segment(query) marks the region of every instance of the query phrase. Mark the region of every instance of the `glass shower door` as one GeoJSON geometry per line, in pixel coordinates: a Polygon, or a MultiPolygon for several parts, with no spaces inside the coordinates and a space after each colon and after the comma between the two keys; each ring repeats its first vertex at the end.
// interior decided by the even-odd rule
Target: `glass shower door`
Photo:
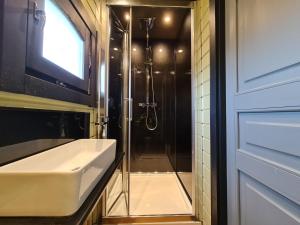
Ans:
{"type": "MultiPolygon", "coordinates": [[[[106,205],[106,214],[109,216],[114,216],[110,212],[116,205],[121,208],[121,216],[129,216],[129,207],[130,165],[131,126],[132,114],[131,83],[131,54],[130,50],[131,42],[130,34],[131,26],[131,20],[129,20],[125,23],[115,11],[117,11],[114,7],[110,7],[110,23],[111,27],[109,43],[110,54],[109,59],[109,71],[108,75],[109,83],[109,115],[108,138],[112,138],[117,140],[117,152],[125,154],[123,160],[119,176],[119,181],[112,184],[110,190],[108,192],[113,194],[107,196],[106,205]]],[[[124,7],[130,16],[131,11],[129,7],[124,7]]]]}
{"type": "Polygon", "coordinates": [[[123,163],[123,191],[125,195],[125,199],[127,204],[127,212],[129,216],[130,202],[129,203],[130,195],[130,191],[129,193],[130,185],[130,156],[131,134],[132,108],[131,87],[131,82],[130,59],[130,32],[126,31],[124,33],[122,51],[123,49],[122,78],[122,149],[125,154],[125,157],[123,163]]]}

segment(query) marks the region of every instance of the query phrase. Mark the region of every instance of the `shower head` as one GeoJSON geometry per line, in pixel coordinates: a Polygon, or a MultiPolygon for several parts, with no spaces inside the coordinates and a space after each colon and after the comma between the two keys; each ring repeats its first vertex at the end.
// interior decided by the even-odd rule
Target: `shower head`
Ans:
{"type": "Polygon", "coordinates": [[[140,29],[145,30],[151,30],[153,28],[154,24],[156,18],[154,17],[150,17],[146,18],[139,18],[139,21],[140,29]]]}

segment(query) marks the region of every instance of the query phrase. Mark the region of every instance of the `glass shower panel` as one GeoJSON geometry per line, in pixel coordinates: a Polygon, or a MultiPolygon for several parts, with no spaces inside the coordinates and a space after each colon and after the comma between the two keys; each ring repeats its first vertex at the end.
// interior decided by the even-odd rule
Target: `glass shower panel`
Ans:
{"type": "MultiPolygon", "coordinates": [[[[130,14],[130,7],[111,7],[110,10],[111,27],[110,44],[110,53],[109,57],[110,61],[109,70],[109,82],[110,86],[109,91],[109,109],[108,138],[113,138],[117,140],[117,152],[121,153],[124,152],[125,154],[122,166],[122,177],[121,182],[116,182],[118,188],[120,184],[122,187],[119,195],[115,202],[125,199],[124,206],[123,208],[126,208],[126,212],[121,213],[124,215],[129,215],[129,166],[130,144],[130,127],[131,123],[130,114],[131,105],[130,84],[130,29],[130,16],[128,20],[120,16],[120,12],[130,14]]],[[[111,202],[109,199],[107,202],[111,202]]]]}
{"type": "Polygon", "coordinates": [[[174,52],[175,56],[176,70],[176,171],[179,178],[191,200],[192,194],[192,130],[191,126],[192,122],[191,101],[191,15],[190,13],[185,16],[182,28],[180,30],[177,41],[176,45],[176,49],[174,52]]]}

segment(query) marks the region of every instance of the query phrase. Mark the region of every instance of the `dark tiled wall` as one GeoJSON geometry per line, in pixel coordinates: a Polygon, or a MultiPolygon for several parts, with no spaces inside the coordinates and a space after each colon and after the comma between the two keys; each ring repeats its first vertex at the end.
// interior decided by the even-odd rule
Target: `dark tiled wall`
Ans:
{"type": "MultiPolygon", "coordinates": [[[[158,125],[156,131],[151,131],[147,129],[145,123],[146,113],[146,109],[139,106],[139,103],[145,103],[146,91],[146,83],[145,68],[144,64],[145,60],[145,40],[133,40],[132,48],[134,49],[132,53],[132,70],[133,68],[132,83],[133,109],[132,138],[132,156],[131,167],[133,172],[153,172],[157,171],[160,172],[173,171],[173,168],[168,158],[166,145],[170,145],[175,134],[176,133],[170,131],[169,124],[167,120],[170,109],[170,102],[173,101],[173,107],[174,105],[174,94],[171,98],[169,92],[174,90],[174,82],[172,83],[174,79],[174,71],[175,67],[174,62],[174,43],[170,41],[162,40],[150,42],[153,54],[153,70],[154,84],[155,100],[157,104],[157,109],[158,125]]],[[[152,91],[150,87],[150,101],[152,101],[152,91]]],[[[153,110],[150,108],[150,115],[153,119],[153,110]]]]}
{"type": "Polygon", "coordinates": [[[54,147],[73,140],[83,138],[89,138],[89,115],[85,113],[57,112],[57,111],[29,110],[9,108],[0,108],[0,122],[1,126],[0,131],[0,164],[2,165],[7,163],[54,147]]]}
{"type": "Polygon", "coordinates": [[[132,70],[133,68],[132,79],[133,113],[131,159],[131,170],[134,172],[163,172],[175,170],[179,175],[184,186],[190,194],[192,165],[191,137],[191,44],[190,21],[190,15],[187,15],[180,31],[177,41],[163,40],[150,40],[150,44],[153,52],[153,69],[155,96],[157,104],[158,128],[154,131],[147,130],[145,125],[146,109],[139,106],[139,103],[145,103],[146,90],[145,86],[146,82],[144,60],[145,62],[145,51],[146,45],[145,40],[135,39],[132,43],[132,70]]]}

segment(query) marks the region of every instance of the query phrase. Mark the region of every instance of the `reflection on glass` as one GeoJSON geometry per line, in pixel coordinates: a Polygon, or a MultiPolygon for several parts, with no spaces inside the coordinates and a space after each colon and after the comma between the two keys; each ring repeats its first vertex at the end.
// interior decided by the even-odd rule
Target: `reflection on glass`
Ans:
{"type": "Polygon", "coordinates": [[[42,53],[43,57],[69,72],[79,78],[83,80],[84,72],[84,42],[72,23],[68,18],[56,4],[51,0],[46,0],[45,2],[46,24],[45,22],[43,41],[43,51],[42,53]]]}

